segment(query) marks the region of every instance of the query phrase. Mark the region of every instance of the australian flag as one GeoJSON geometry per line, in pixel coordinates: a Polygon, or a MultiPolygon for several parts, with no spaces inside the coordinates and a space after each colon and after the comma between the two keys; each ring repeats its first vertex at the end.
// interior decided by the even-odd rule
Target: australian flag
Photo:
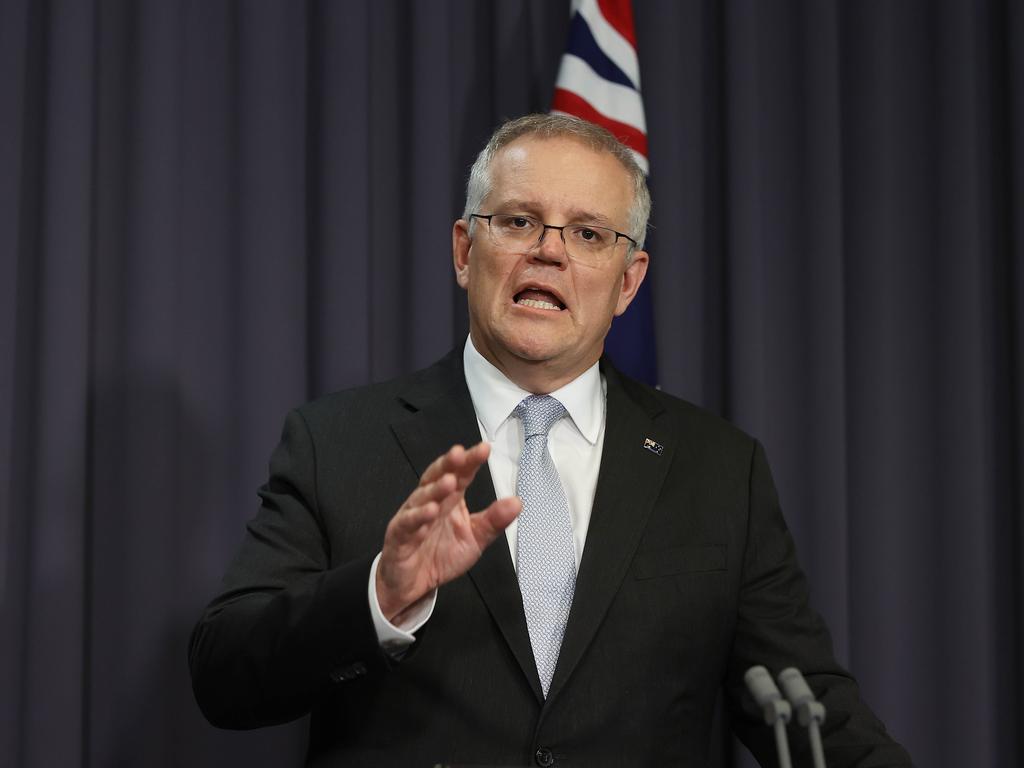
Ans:
{"type": "MultiPolygon", "coordinates": [[[[562,58],[550,111],[573,115],[605,127],[633,152],[638,164],[646,173],[649,169],[646,124],[640,89],[640,78],[631,0],[572,0],[570,29],[566,50],[562,58]]],[[[653,385],[657,384],[657,370],[652,303],[649,284],[645,281],[627,312],[615,320],[606,342],[606,351],[618,367],[630,375],[653,385]]]]}

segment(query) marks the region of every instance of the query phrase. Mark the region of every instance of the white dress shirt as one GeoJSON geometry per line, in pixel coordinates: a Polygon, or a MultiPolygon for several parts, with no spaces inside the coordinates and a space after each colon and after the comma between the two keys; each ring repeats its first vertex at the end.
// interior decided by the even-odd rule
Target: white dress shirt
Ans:
{"type": "MultiPolygon", "coordinates": [[[[600,463],[606,419],[606,387],[596,363],[572,381],[550,394],[563,404],[570,418],[562,418],[552,426],[548,435],[548,448],[563,484],[570,511],[577,570],[580,564],[588,530],[600,463]]],[[[464,370],[482,439],[492,445],[488,465],[497,499],[515,495],[519,459],[523,444],[523,429],[521,421],[513,415],[514,408],[525,398],[532,394],[513,383],[476,350],[468,337],[464,349],[464,370]]],[[[376,595],[375,582],[379,554],[371,567],[368,589],[368,597],[378,640],[387,651],[399,651],[415,640],[413,633],[426,623],[436,602],[437,592],[425,597],[403,617],[401,626],[392,625],[382,614],[376,595]]],[[[506,528],[506,538],[513,567],[516,561],[517,519],[506,528]]]]}

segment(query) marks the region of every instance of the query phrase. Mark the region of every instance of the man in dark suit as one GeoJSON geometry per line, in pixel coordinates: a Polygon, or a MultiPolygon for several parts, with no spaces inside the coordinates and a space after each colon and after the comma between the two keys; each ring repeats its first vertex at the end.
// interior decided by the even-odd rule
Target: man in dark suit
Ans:
{"type": "MultiPolygon", "coordinates": [[[[241,551],[192,636],[190,660],[197,701],[213,724],[239,729],[283,722],[312,711],[308,766],[467,764],[565,766],[705,765],[716,698],[723,692],[737,731],[763,764],[774,765],[772,735],[744,700],[742,674],[752,664],[801,668],[829,712],[823,735],[832,768],[910,765],[907,757],[858,697],[855,681],[834,661],[827,629],[807,603],[807,589],[783,521],[763,451],[756,441],[707,412],[621,376],[601,355],[612,318],[625,311],[647,273],[648,255],[642,248],[650,204],[643,173],[611,134],[574,118],[533,115],[501,126],[471,170],[465,215],[453,227],[456,281],[468,292],[471,334],[464,348],[404,379],[325,397],[290,413],[241,551]]],[[[808,764],[803,739],[793,739],[797,765],[808,764]]]]}

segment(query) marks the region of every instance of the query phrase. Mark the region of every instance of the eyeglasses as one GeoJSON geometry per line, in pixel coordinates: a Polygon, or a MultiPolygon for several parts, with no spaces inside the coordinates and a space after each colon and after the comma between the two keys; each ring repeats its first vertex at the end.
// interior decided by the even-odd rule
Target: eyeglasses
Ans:
{"type": "Polygon", "coordinates": [[[592,266],[604,264],[612,258],[620,238],[627,240],[634,248],[639,245],[634,239],[625,234],[606,227],[580,223],[570,223],[563,226],[548,225],[533,217],[519,214],[473,214],[469,217],[487,221],[491,241],[498,248],[524,253],[540,246],[547,229],[558,231],[568,256],[578,262],[592,266]]]}

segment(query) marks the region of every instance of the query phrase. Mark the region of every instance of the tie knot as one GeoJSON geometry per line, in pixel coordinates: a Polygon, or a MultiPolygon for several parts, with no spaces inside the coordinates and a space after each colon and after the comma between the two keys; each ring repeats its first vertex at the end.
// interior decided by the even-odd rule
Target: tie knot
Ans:
{"type": "Polygon", "coordinates": [[[526,398],[516,407],[515,412],[523,423],[525,438],[541,435],[546,435],[552,425],[566,413],[565,408],[562,403],[549,395],[540,396],[534,395],[526,398]]]}

